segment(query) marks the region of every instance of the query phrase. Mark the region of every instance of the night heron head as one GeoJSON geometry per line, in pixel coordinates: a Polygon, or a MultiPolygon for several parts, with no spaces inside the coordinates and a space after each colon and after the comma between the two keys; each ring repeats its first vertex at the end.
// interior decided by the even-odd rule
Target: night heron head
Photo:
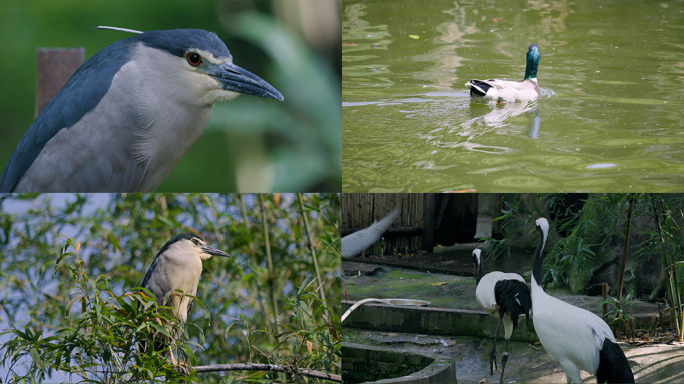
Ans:
{"type": "Polygon", "coordinates": [[[231,257],[228,253],[212,247],[208,245],[203,238],[197,235],[189,233],[184,233],[179,235],[178,235],[168,241],[159,252],[159,256],[167,258],[171,258],[181,260],[205,260],[209,259],[212,255],[227,257],[231,257]]]}
{"type": "Polygon", "coordinates": [[[160,88],[173,90],[178,94],[168,96],[183,98],[189,104],[210,105],[217,101],[234,99],[242,93],[279,100],[283,100],[283,95],[265,81],[233,63],[233,58],[225,44],[215,33],[197,29],[179,29],[164,31],[150,31],[130,38],[139,40],[142,44],[134,60],[140,62],[156,79],[160,88]]]}

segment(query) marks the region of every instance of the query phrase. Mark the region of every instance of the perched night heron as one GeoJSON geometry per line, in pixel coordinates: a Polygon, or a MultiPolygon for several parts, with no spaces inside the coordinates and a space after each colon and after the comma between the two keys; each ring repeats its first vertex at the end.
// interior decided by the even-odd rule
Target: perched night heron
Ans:
{"type": "MultiPolygon", "coordinates": [[[[173,316],[182,323],[186,322],[193,305],[193,298],[185,295],[195,296],[202,271],[202,261],[209,259],[212,255],[230,257],[228,253],[222,251],[206,245],[205,241],[199,236],[188,233],[183,233],[172,238],[156,253],[152,262],[145,275],[141,286],[152,292],[158,304],[172,308],[173,316]],[[184,293],[174,292],[178,289],[184,293]]],[[[170,352],[171,360],[175,364],[176,360],[170,352]]],[[[160,350],[161,346],[155,344],[155,349],[160,350]]],[[[173,345],[173,340],[169,343],[173,345]]]]}
{"type": "Polygon", "coordinates": [[[223,41],[214,33],[194,28],[144,32],[113,43],[92,56],[78,69],[35,119],[19,143],[0,177],[0,192],[153,192],[200,137],[209,121],[215,102],[234,99],[242,93],[279,100],[284,97],[267,82],[233,63],[233,58],[223,41]]]}
{"type": "Polygon", "coordinates": [[[172,308],[174,317],[182,322],[186,322],[193,304],[193,299],[187,296],[183,296],[179,293],[169,295],[167,303],[164,299],[167,294],[176,290],[180,290],[186,295],[195,296],[202,271],[202,261],[209,259],[212,255],[230,257],[228,253],[222,251],[209,246],[200,236],[188,233],[183,233],[172,238],[156,253],[145,275],[141,286],[151,291],[158,303],[172,308]]]}

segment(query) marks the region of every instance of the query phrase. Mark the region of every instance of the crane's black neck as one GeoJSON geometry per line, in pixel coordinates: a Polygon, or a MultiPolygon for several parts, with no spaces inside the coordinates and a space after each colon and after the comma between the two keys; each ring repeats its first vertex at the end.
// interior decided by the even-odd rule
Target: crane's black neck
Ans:
{"type": "Polygon", "coordinates": [[[539,242],[534,254],[533,269],[533,276],[535,281],[537,285],[541,286],[541,274],[543,258],[543,250],[546,241],[546,237],[543,231],[539,225],[536,228],[540,236],[539,242]]]}
{"type": "Polygon", "coordinates": [[[476,256],[474,256],[475,261],[477,270],[476,273],[476,286],[480,284],[479,283],[483,276],[483,264],[481,259],[481,255],[480,257],[476,256]]]}

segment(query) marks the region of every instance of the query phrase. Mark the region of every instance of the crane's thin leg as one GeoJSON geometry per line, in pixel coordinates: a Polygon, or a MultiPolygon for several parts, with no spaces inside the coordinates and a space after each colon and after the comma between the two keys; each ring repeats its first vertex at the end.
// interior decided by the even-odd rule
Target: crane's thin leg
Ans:
{"type": "Polygon", "coordinates": [[[500,327],[502,318],[499,318],[499,320],[496,333],[495,332],[494,344],[491,352],[490,353],[490,376],[494,375],[493,374],[493,370],[499,367],[497,367],[496,358],[496,345],[498,334],[500,327]]]}
{"type": "Polygon", "coordinates": [[[503,384],[505,369],[506,364],[508,359],[508,345],[509,341],[510,340],[506,339],[506,346],[505,351],[502,358],[502,370],[500,380],[500,384],[503,384]]]}

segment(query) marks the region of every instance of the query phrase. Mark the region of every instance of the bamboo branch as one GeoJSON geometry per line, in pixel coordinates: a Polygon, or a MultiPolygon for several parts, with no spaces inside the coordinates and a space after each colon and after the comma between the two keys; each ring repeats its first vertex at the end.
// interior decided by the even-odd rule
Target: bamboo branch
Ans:
{"type": "Polygon", "coordinates": [[[629,245],[629,241],[633,208],[636,201],[636,194],[632,194],[632,198],[630,200],[628,208],[628,213],[627,220],[625,224],[625,235],[621,262],[619,278],[618,283],[617,300],[621,301],[623,289],[626,264],[627,253],[629,245]]]}
{"type": "Polygon", "coordinates": [[[241,207],[241,211],[245,227],[249,229],[250,226],[245,205],[244,196],[244,194],[239,194],[240,205],[241,207]]]}
{"type": "MultiPolygon", "coordinates": [[[[324,301],[326,300],[325,296],[324,289],[322,289],[323,281],[318,262],[315,248],[311,231],[309,224],[307,215],[304,209],[303,199],[301,193],[297,193],[300,208],[304,223],[308,241],[308,247],[311,252],[311,255],[316,275],[319,285],[321,289],[318,289],[320,298],[324,301]]],[[[328,314],[327,307],[324,307],[324,311],[326,315],[328,314]]]]}
{"type": "Polygon", "coordinates": [[[263,229],[264,233],[265,243],[265,247],[267,258],[268,274],[269,272],[268,281],[271,295],[271,299],[273,308],[273,318],[275,323],[277,323],[278,314],[277,299],[275,288],[275,277],[273,268],[273,264],[270,246],[268,223],[266,217],[266,206],[264,201],[263,194],[259,194],[260,204],[261,204],[262,222],[263,229]]]}
{"type": "MultiPolygon", "coordinates": [[[[682,340],[684,329],[684,317],[682,314],[681,308],[676,304],[676,299],[679,299],[678,290],[678,283],[676,280],[676,274],[674,270],[674,260],[667,247],[667,252],[663,252],[662,261],[661,261],[664,271],[667,275],[667,286],[670,297],[672,301],[672,307],[671,324],[673,319],[680,343],[682,340]],[[680,318],[682,322],[682,327],[680,327],[680,318]],[[680,310],[675,310],[676,307],[680,310]]],[[[656,198],[652,205],[659,236],[662,243],[666,243],[666,241],[660,221],[661,215],[665,220],[664,209],[661,205],[664,204],[660,198],[656,198]]]]}
{"type": "MultiPolygon", "coordinates": [[[[284,366],[269,364],[250,364],[221,364],[205,366],[197,366],[193,367],[197,373],[210,372],[243,370],[258,371],[289,372],[284,366]]],[[[332,374],[308,369],[297,370],[297,373],[306,376],[323,379],[335,382],[342,382],[341,375],[332,374]]]]}

